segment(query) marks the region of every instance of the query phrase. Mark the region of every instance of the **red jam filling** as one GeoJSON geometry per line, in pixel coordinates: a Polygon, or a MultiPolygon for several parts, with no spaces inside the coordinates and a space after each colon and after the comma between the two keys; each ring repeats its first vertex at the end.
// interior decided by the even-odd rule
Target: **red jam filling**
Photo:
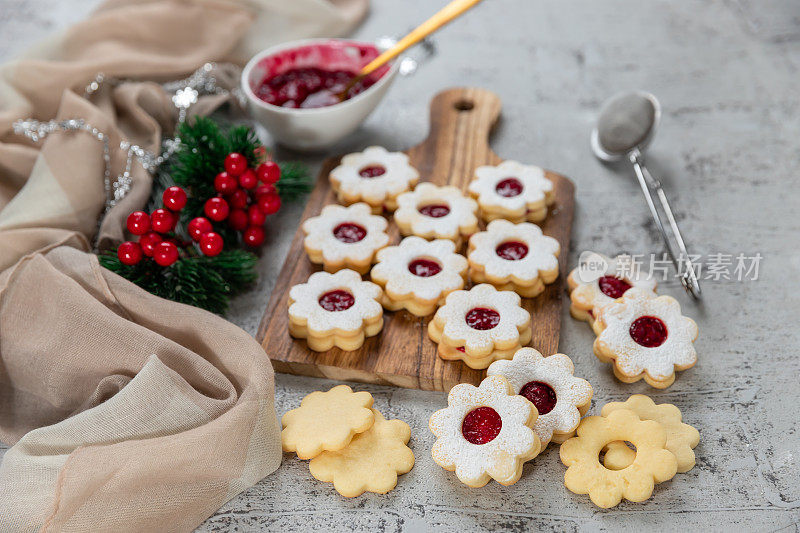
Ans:
{"type": "Polygon", "coordinates": [[[378,165],[371,165],[361,168],[359,171],[359,175],[364,178],[371,178],[380,176],[386,173],[385,167],[378,165]]]}
{"type": "Polygon", "coordinates": [[[486,308],[472,308],[466,315],[465,320],[468,325],[474,329],[479,330],[488,330],[497,326],[500,320],[500,316],[498,312],[494,310],[486,308]]]}
{"type": "Polygon", "coordinates": [[[504,197],[515,197],[522,193],[523,189],[522,183],[516,177],[510,177],[505,179],[504,179],[497,184],[495,189],[498,195],[504,197]]]}
{"type": "MultiPolygon", "coordinates": [[[[316,108],[330,106],[340,102],[338,94],[344,90],[356,73],[344,70],[326,70],[315,67],[305,67],[301,68],[293,68],[265,80],[253,90],[257,97],[268,104],[290,108],[316,108]]],[[[344,98],[346,100],[364,91],[374,84],[376,80],[370,77],[365,77],[349,89],[344,98]]]]}
{"type": "Polygon", "coordinates": [[[342,223],[335,227],[333,231],[334,237],[338,240],[345,243],[353,243],[363,240],[367,233],[365,228],[357,224],[351,223],[342,223]]]}
{"type": "Polygon", "coordinates": [[[500,244],[496,249],[496,254],[503,259],[508,260],[520,260],[527,256],[529,249],[527,245],[523,243],[515,241],[510,241],[500,244]]]}
{"type": "Polygon", "coordinates": [[[632,339],[637,343],[642,346],[650,348],[657,347],[664,343],[668,336],[667,327],[661,319],[651,316],[642,316],[633,321],[630,327],[629,333],[632,339]]]}
{"type": "Polygon", "coordinates": [[[355,298],[348,292],[344,290],[334,290],[326,293],[321,296],[318,301],[320,306],[326,310],[332,312],[343,311],[353,306],[355,302],[355,298]]]}
{"type": "Polygon", "coordinates": [[[464,346],[460,346],[455,349],[463,353],[467,353],[465,352],[465,348],[464,346]]]}
{"type": "Polygon", "coordinates": [[[418,208],[418,211],[422,214],[429,217],[436,218],[444,217],[450,213],[450,209],[449,206],[442,204],[430,204],[418,208]]]}
{"type": "Polygon", "coordinates": [[[540,416],[549,413],[555,407],[557,400],[555,391],[546,383],[538,381],[531,381],[523,386],[519,393],[535,405],[540,416]]]}
{"type": "Polygon", "coordinates": [[[614,299],[620,298],[626,291],[633,286],[625,280],[614,276],[604,276],[598,279],[599,287],[602,293],[614,299]]]}
{"type": "Polygon", "coordinates": [[[472,410],[465,417],[462,423],[462,434],[467,441],[473,444],[485,444],[495,439],[499,433],[502,427],[502,421],[500,415],[491,407],[482,406],[472,410]]]}
{"type": "Polygon", "coordinates": [[[430,277],[439,273],[442,269],[440,265],[434,261],[426,259],[414,259],[408,266],[409,271],[416,276],[423,277],[430,277]]]}

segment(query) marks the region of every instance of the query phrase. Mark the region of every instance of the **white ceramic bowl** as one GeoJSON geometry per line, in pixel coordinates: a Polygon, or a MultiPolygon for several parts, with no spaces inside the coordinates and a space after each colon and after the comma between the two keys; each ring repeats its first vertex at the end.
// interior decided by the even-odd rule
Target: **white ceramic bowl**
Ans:
{"type": "Polygon", "coordinates": [[[251,116],[266,128],[277,142],[294,149],[310,151],[327,148],[357,129],[385,95],[397,73],[398,62],[385,66],[372,74],[378,80],[363,92],[332,106],[306,109],[286,108],[266,103],[254,94],[257,87],[266,79],[294,67],[315,67],[357,71],[380,52],[373,43],[327,38],[292,41],[269,48],[255,55],[243,69],[241,82],[251,116]]]}

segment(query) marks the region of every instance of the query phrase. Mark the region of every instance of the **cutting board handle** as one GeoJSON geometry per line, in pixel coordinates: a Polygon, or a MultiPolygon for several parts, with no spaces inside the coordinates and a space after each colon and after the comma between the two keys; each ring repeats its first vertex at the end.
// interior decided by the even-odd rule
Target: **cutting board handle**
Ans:
{"type": "Polygon", "coordinates": [[[427,138],[420,144],[409,150],[425,180],[441,185],[448,184],[464,186],[472,179],[476,167],[492,159],[498,159],[489,146],[489,135],[499,119],[501,107],[501,99],[494,93],[484,89],[466,87],[449,89],[437,94],[432,100],[430,106],[430,130],[427,138]],[[443,154],[459,154],[459,158],[443,157],[443,154]]]}

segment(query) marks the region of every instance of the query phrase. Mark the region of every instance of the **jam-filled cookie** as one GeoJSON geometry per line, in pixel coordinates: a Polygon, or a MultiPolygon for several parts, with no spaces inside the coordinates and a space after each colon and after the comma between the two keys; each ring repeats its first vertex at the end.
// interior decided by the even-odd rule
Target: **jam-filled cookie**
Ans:
{"type": "Polygon", "coordinates": [[[574,318],[592,323],[600,308],[621,297],[630,287],[637,287],[655,293],[657,283],[653,276],[642,271],[632,257],[624,254],[611,258],[598,253],[592,252],[596,259],[572,270],[567,279],[571,300],[570,313],[574,318]],[[600,272],[595,270],[601,268],[600,272]]]}
{"type": "Polygon", "coordinates": [[[370,206],[362,202],[346,207],[338,205],[328,205],[323,208],[320,215],[307,219],[301,227],[305,233],[304,246],[306,252],[313,263],[322,264],[326,271],[335,272],[346,267],[364,275],[369,269],[377,251],[388,245],[389,238],[386,232],[387,222],[385,218],[371,214],[370,206]]]}
{"type": "Polygon", "coordinates": [[[558,256],[561,249],[557,240],[544,235],[538,226],[527,222],[515,224],[506,220],[498,219],[489,223],[485,231],[477,233],[470,238],[469,243],[468,259],[470,264],[470,280],[479,283],[487,282],[502,290],[511,290],[525,297],[534,297],[544,291],[545,285],[553,282],[558,276],[558,256]]]}
{"type": "Polygon", "coordinates": [[[548,206],[553,203],[553,184],[545,175],[544,170],[536,166],[522,164],[516,161],[508,160],[497,166],[481,166],[476,169],[476,177],[469,185],[469,192],[477,199],[481,216],[486,222],[498,219],[505,219],[515,222],[540,222],[546,218],[548,206]]]}
{"type": "Polygon", "coordinates": [[[419,178],[419,172],[409,164],[407,155],[400,152],[388,152],[385,148],[378,146],[370,146],[362,152],[348,154],[342,158],[340,165],[333,169],[329,176],[333,189],[337,193],[338,201],[346,205],[362,201],[370,205],[376,215],[384,210],[393,211],[397,206],[396,200],[399,195],[414,188],[419,178]]]}
{"type": "Polygon", "coordinates": [[[472,487],[482,487],[491,479],[503,485],[513,485],[521,476],[524,463],[538,455],[542,445],[532,428],[537,418],[536,410],[531,403],[514,393],[506,379],[501,376],[489,376],[482,381],[479,387],[463,383],[452,388],[448,396],[448,407],[437,411],[430,417],[429,428],[437,438],[430,452],[435,462],[447,471],[454,471],[461,482],[472,487]]]}
{"type": "Polygon", "coordinates": [[[509,381],[514,392],[526,398],[536,406],[539,415],[533,428],[539,438],[544,449],[551,441],[561,443],[573,436],[582,416],[587,412],[591,404],[593,390],[588,381],[574,376],[574,366],[570,358],[563,354],[556,354],[546,357],[533,348],[522,348],[516,352],[512,360],[502,360],[492,363],[487,371],[487,376],[502,375],[509,381]]]}
{"type": "Polygon", "coordinates": [[[387,310],[405,309],[416,316],[426,316],[432,314],[449,293],[464,288],[467,269],[467,260],[462,255],[455,253],[455,245],[453,241],[441,239],[430,241],[414,236],[404,238],[398,246],[390,246],[379,251],[377,255],[377,263],[371,271],[371,279],[384,289],[382,303],[387,310]]]}
{"type": "Polygon", "coordinates": [[[438,187],[429,183],[421,183],[414,191],[400,195],[397,200],[398,208],[394,215],[394,219],[403,235],[414,235],[427,239],[448,239],[454,241],[459,246],[463,240],[478,230],[477,205],[475,201],[462,195],[458,188],[451,186],[438,187]]]}
{"type": "Polygon", "coordinates": [[[429,337],[438,344],[438,354],[445,360],[462,360],[471,368],[484,369],[497,359],[511,359],[516,351],[531,340],[532,332],[530,314],[521,307],[521,299],[517,294],[507,291],[499,291],[489,284],[480,284],[469,290],[457,290],[448,295],[443,306],[439,308],[428,326],[429,337]]]}
{"type": "Polygon", "coordinates": [[[682,315],[679,302],[670,296],[655,296],[652,292],[639,288],[632,288],[625,292],[622,297],[600,309],[592,326],[597,336],[594,345],[594,353],[601,361],[613,363],[615,376],[623,382],[632,383],[644,378],[647,383],[656,388],[666,388],[674,382],[676,370],[684,370],[696,365],[697,356],[693,343],[699,334],[697,324],[691,319],[682,315]]]}
{"type": "Polygon", "coordinates": [[[380,287],[374,283],[363,281],[358,273],[347,268],[332,274],[325,272],[317,272],[311,275],[306,283],[295,285],[289,291],[289,332],[293,337],[305,339],[310,349],[316,351],[326,351],[336,346],[345,351],[355,350],[362,346],[366,337],[377,335],[383,327],[383,308],[379,302],[382,292],[380,287]]]}

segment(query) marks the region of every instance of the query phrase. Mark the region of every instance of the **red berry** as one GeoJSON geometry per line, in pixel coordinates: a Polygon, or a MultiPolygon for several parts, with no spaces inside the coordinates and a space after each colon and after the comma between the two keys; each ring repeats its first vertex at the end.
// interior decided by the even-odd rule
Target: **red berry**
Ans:
{"type": "Polygon", "coordinates": [[[256,172],[258,179],[264,183],[273,184],[279,180],[281,175],[280,167],[273,161],[267,161],[258,165],[256,172]]]}
{"type": "Polygon", "coordinates": [[[157,233],[152,231],[142,235],[139,239],[139,244],[142,250],[142,252],[145,256],[152,257],[156,246],[163,241],[162,237],[157,233]]]}
{"type": "Polygon", "coordinates": [[[244,231],[243,235],[243,239],[244,243],[251,247],[255,247],[260,245],[263,243],[265,235],[264,230],[261,226],[250,226],[244,231]]]}
{"type": "Polygon", "coordinates": [[[142,211],[134,211],[127,217],[127,228],[130,233],[136,235],[142,235],[148,232],[150,228],[150,218],[148,214],[142,211]]]}
{"type": "Polygon", "coordinates": [[[216,175],[214,182],[214,187],[217,192],[225,194],[229,194],[238,189],[238,180],[227,172],[223,171],[216,175]]]}
{"type": "Polygon", "coordinates": [[[171,186],[165,190],[162,196],[163,205],[173,211],[179,211],[185,207],[187,200],[186,192],[180,187],[176,186],[171,186]]]}
{"type": "Polygon", "coordinates": [[[231,175],[235,177],[241,176],[247,168],[248,164],[247,159],[240,153],[233,152],[227,155],[224,162],[225,170],[231,175]]]}
{"type": "Polygon", "coordinates": [[[223,198],[217,197],[212,197],[207,200],[204,206],[204,211],[207,217],[214,221],[223,221],[228,217],[230,210],[228,203],[223,198]]]}
{"type": "Polygon", "coordinates": [[[153,256],[154,261],[160,266],[165,267],[172,265],[178,260],[178,248],[174,243],[165,241],[158,244],[155,248],[153,256]]]}
{"type": "Polygon", "coordinates": [[[201,236],[205,233],[213,231],[213,227],[210,221],[203,217],[196,217],[190,221],[187,227],[187,231],[190,236],[195,242],[199,242],[201,236]]]}
{"type": "Polygon", "coordinates": [[[233,209],[228,218],[228,223],[231,228],[237,231],[243,231],[248,225],[248,214],[245,210],[241,209],[233,209]]]}
{"type": "Polygon", "coordinates": [[[239,189],[228,195],[227,199],[231,207],[237,209],[245,209],[248,204],[248,197],[247,192],[241,189],[239,189]]]}
{"type": "Polygon", "coordinates": [[[242,188],[247,189],[252,189],[256,187],[258,183],[258,179],[255,172],[251,169],[248,168],[239,178],[239,184],[242,188]]]}
{"type": "Polygon", "coordinates": [[[274,185],[270,184],[260,184],[255,188],[254,193],[255,199],[266,194],[271,194],[276,193],[276,189],[274,185]]]}
{"type": "Polygon", "coordinates": [[[247,217],[248,215],[248,222],[250,226],[261,226],[265,223],[266,217],[265,213],[257,205],[253,205],[248,208],[247,217]]]}
{"type": "Polygon", "coordinates": [[[139,263],[142,259],[142,250],[139,244],[135,242],[127,241],[120,244],[117,250],[117,254],[119,259],[123,264],[131,266],[139,263]]]}
{"type": "Polygon", "coordinates": [[[276,192],[271,194],[266,194],[258,197],[257,202],[258,207],[267,215],[276,213],[280,209],[281,205],[281,201],[279,196],[276,192]]]}
{"type": "Polygon", "coordinates": [[[162,208],[154,210],[151,216],[151,229],[159,233],[168,233],[174,228],[176,221],[176,217],[169,210],[162,208]]]}
{"type": "Polygon", "coordinates": [[[207,256],[215,256],[222,252],[224,243],[222,237],[218,234],[214,232],[210,232],[202,235],[200,242],[200,249],[203,254],[207,256]]]}

